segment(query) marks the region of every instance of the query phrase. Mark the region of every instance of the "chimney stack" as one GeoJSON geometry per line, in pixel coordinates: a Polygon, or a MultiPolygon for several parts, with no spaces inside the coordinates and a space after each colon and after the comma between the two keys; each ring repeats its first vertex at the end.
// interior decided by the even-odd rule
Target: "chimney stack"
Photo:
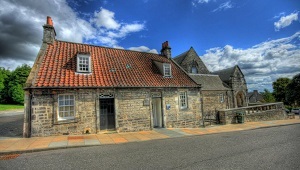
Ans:
{"type": "Polygon", "coordinates": [[[166,42],[162,43],[161,55],[163,55],[167,57],[169,60],[171,57],[171,46],[170,48],[169,44],[167,40],[166,42]]]}
{"type": "Polygon", "coordinates": [[[52,44],[55,40],[56,33],[55,31],[53,22],[50,16],[47,16],[46,24],[43,26],[44,30],[43,37],[43,42],[45,43],[52,44]]]}

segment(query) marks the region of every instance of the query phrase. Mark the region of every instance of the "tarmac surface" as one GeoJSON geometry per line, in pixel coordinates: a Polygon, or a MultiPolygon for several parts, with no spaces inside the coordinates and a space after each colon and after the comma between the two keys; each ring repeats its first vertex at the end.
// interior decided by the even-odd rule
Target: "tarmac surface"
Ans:
{"type": "Polygon", "coordinates": [[[157,140],[169,138],[183,137],[187,136],[196,135],[205,135],[228,132],[248,130],[278,126],[281,126],[293,124],[300,124],[300,120],[298,115],[296,115],[295,119],[277,120],[272,121],[250,122],[246,122],[242,124],[215,125],[211,126],[207,126],[204,128],[183,128],[179,129],[175,128],[156,128],[151,131],[130,132],[126,133],[121,133],[111,132],[98,134],[78,135],[67,135],[59,136],[39,137],[26,138],[18,137],[0,137],[0,160],[5,158],[9,154],[15,154],[27,152],[34,152],[48,150],[62,149],[78,147],[92,146],[99,145],[116,144],[132,142],[141,142],[151,140],[157,140]]]}

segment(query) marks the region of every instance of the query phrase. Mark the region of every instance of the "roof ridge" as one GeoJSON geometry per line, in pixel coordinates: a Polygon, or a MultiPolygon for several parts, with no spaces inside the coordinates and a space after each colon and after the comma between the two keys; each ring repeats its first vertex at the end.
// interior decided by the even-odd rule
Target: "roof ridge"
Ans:
{"type": "Polygon", "coordinates": [[[90,46],[103,48],[117,50],[127,51],[134,52],[142,53],[151,54],[157,55],[159,56],[164,56],[162,55],[157,53],[157,54],[156,53],[146,52],[133,50],[118,48],[110,47],[106,46],[102,46],[93,44],[89,44],[83,43],[73,42],[61,40],[55,39],[55,41],[59,42],[70,43],[74,44],[85,45],[90,46]]]}

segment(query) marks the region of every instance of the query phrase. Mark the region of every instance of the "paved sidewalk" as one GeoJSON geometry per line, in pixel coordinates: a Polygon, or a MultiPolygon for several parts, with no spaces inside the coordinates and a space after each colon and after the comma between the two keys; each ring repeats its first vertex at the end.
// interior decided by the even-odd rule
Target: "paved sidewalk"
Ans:
{"type": "Polygon", "coordinates": [[[256,122],[247,122],[243,124],[234,124],[222,125],[208,126],[205,128],[185,128],[181,129],[171,128],[165,128],[155,129],[151,131],[132,132],[126,133],[113,133],[101,134],[79,135],[57,136],[43,137],[21,138],[10,138],[0,137],[0,155],[4,155],[16,153],[31,152],[47,150],[53,149],[57,149],[77,147],[90,146],[110,144],[118,144],[130,142],[137,142],[178,137],[182,137],[194,135],[204,135],[218,133],[237,131],[254,129],[268,127],[279,126],[293,124],[299,124],[300,122],[299,115],[295,119],[281,120],[270,121],[256,122]]]}

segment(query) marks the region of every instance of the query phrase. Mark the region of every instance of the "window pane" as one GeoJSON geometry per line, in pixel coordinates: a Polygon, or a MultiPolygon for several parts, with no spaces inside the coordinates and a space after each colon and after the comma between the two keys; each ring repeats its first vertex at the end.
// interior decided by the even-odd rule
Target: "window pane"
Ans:
{"type": "Polygon", "coordinates": [[[74,95],[61,95],[59,96],[59,100],[58,104],[59,104],[58,110],[59,114],[58,116],[60,119],[64,119],[64,117],[73,117],[75,116],[74,107],[75,100],[74,95]]]}

